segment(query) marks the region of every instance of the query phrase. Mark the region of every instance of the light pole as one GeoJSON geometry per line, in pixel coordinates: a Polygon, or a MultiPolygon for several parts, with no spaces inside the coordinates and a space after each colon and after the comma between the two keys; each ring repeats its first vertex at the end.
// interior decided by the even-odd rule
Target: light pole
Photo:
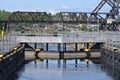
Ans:
{"type": "Polygon", "coordinates": [[[98,27],[98,33],[100,31],[99,28],[99,18],[97,19],[98,27]]]}
{"type": "Polygon", "coordinates": [[[115,47],[113,47],[113,75],[115,71],[115,53],[116,53],[118,49],[115,47]]]}
{"type": "Polygon", "coordinates": [[[87,29],[88,33],[90,30],[89,19],[87,19],[87,25],[88,31],[87,29]]]}

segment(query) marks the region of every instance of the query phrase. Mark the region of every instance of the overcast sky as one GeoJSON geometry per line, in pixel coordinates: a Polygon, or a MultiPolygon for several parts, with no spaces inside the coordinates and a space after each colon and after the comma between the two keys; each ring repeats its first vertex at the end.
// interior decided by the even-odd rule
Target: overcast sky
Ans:
{"type": "MultiPolygon", "coordinates": [[[[57,12],[63,11],[67,11],[82,12],[87,12],[85,11],[89,12],[91,11],[98,5],[101,0],[1,0],[0,3],[0,9],[4,9],[10,11],[44,11],[53,13],[53,14],[57,12]]],[[[102,13],[103,12],[107,11],[110,7],[106,4],[102,9],[102,13]]]]}

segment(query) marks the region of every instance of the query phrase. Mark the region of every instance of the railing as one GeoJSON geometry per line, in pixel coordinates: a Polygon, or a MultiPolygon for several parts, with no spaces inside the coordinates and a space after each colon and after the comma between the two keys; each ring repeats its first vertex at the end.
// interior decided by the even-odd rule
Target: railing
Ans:
{"type": "Polygon", "coordinates": [[[120,47],[119,45],[120,43],[119,44],[120,40],[120,32],[81,32],[79,33],[71,33],[55,34],[40,34],[36,33],[38,34],[29,33],[25,34],[26,33],[22,34],[10,34],[6,35],[4,40],[1,39],[0,44],[0,50],[1,54],[3,52],[10,51],[8,50],[16,46],[21,42],[32,43],[76,43],[91,42],[102,42],[116,46],[120,47]]]}
{"type": "Polygon", "coordinates": [[[16,41],[21,42],[26,42],[30,43],[28,42],[35,43],[74,43],[89,42],[104,42],[106,43],[120,41],[120,32],[81,32],[79,33],[71,33],[55,34],[22,34],[17,36],[16,39],[17,37],[16,41]]]}
{"type": "Polygon", "coordinates": [[[4,54],[4,53],[8,52],[17,46],[18,46],[19,42],[17,41],[16,40],[16,36],[15,35],[7,34],[9,35],[5,35],[4,39],[1,39],[0,37],[0,54],[4,54]]]}
{"type": "Polygon", "coordinates": [[[18,42],[22,42],[33,43],[61,43],[62,41],[62,37],[58,37],[46,36],[42,37],[44,36],[18,36],[17,39],[18,42]]]}
{"type": "Polygon", "coordinates": [[[18,34],[14,33],[15,34],[9,34],[5,36],[4,40],[0,39],[0,53],[3,53],[9,51],[15,47],[20,43],[22,42],[29,43],[80,43],[89,42],[93,43],[102,42],[107,44],[108,45],[112,45],[112,46],[120,48],[120,32],[82,32],[78,33],[70,33],[54,34],[49,34],[33,33],[35,34],[31,33],[27,33],[21,34],[22,33],[18,34]]]}

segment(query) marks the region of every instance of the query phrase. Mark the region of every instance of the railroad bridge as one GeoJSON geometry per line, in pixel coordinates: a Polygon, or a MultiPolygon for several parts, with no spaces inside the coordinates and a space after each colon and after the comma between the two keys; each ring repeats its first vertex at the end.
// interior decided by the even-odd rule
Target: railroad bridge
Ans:
{"type": "MultiPolygon", "coordinates": [[[[7,32],[9,34],[5,35],[5,38],[3,39],[0,38],[1,42],[0,47],[0,74],[0,79],[4,80],[13,72],[24,62],[24,60],[26,55],[28,59],[46,59],[46,63],[48,64],[48,59],[58,59],[58,64],[60,64],[60,60],[63,59],[63,64],[66,64],[66,60],[69,59],[75,59],[75,64],[77,64],[77,59],[87,59],[87,64],[89,61],[88,59],[100,59],[101,57],[108,62],[114,63],[114,65],[119,64],[120,62],[119,52],[120,50],[118,50],[120,47],[120,40],[119,23],[120,25],[119,10],[120,6],[119,5],[120,1],[118,0],[101,0],[101,1],[95,9],[91,12],[61,12],[57,13],[57,17],[53,17],[49,16],[46,12],[22,12],[20,11],[14,12],[9,16],[7,20],[0,20],[0,24],[1,22],[4,26],[2,30],[7,32]],[[16,24],[18,23],[39,23],[43,24],[52,25],[58,23],[63,25],[64,26],[68,25],[89,24],[98,24],[98,32],[86,32],[66,33],[54,34],[26,33],[22,33],[18,34],[18,33],[11,34],[10,32],[10,28],[11,28],[10,24],[16,24]],[[18,45],[21,43],[26,43],[24,44],[34,43],[34,49],[33,53],[32,51],[25,53],[25,57],[24,54],[24,48],[29,46],[27,45],[18,45]],[[108,12],[100,12],[101,8],[106,4],[108,4],[111,8],[112,9],[108,12]],[[55,44],[51,47],[55,46],[57,48],[57,52],[49,52],[49,44],[55,44]],[[45,50],[43,51],[41,51],[42,48],[37,47],[37,44],[41,43],[39,44],[45,44],[45,50]],[[71,45],[74,49],[70,51],[66,49],[69,47],[69,44],[73,44],[71,45]],[[107,46],[106,48],[105,45],[100,53],[100,48],[101,44],[106,44],[107,46]],[[115,50],[114,47],[118,47],[115,50]],[[47,52],[44,52],[46,49],[47,52]],[[99,51],[97,50],[95,49],[99,49],[99,51]],[[103,32],[100,31],[102,30],[103,32]],[[112,31],[107,31],[110,30],[112,31]]],[[[3,37],[3,32],[2,35],[3,37]]]]}
{"type": "Polygon", "coordinates": [[[97,7],[91,12],[60,12],[55,15],[57,15],[56,17],[52,17],[45,12],[22,12],[20,11],[14,12],[9,16],[7,20],[4,20],[0,21],[0,23],[3,23],[5,28],[4,29],[4,30],[11,29],[9,28],[11,23],[37,23],[48,24],[50,25],[56,23],[60,23],[64,25],[71,24],[88,24],[86,23],[94,24],[98,24],[99,22],[100,26],[100,30],[106,30],[110,29],[114,31],[117,31],[118,29],[118,25],[120,24],[119,17],[119,7],[120,9],[119,2],[120,4],[119,0],[101,0],[97,7]],[[111,8],[112,9],[108,12],[100,12],[100,11],[105,4],[108,4],[111,8]]]}

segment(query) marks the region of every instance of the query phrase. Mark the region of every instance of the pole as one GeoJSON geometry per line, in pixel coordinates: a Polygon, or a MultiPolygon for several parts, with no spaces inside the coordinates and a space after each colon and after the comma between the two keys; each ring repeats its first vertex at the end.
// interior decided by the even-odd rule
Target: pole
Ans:
{"type": "Polygon", "coordinates": [[[78,48],[77,50],[78,47],[78,44],[76,42],[75,44],[75,50],[77,53],[78,48]]]}
{"type": "Polygon", "coordinates": [[[97,19],[98,25],[98,33],[99,31],[99,18],[97,19]]]}
{"type": "Polygon", "coordinates": [[[48,43],[46,43],[46,51],[48,51],[48,43]]]}
{"type": "Polygon", "coordinates": [[[62,44],[58,43],[58,52],[62,51],[61,50],[61,45],[62,44]]]}
{"type": "Polygon", "coordinates": [[[66,43],[63,44],[63,48],[64,50],[62,51],[66,52],[66,43]]]}
{"type": "Polygon", "coordinates": [[[35,50],[37,47],[37,43],[35,43],[34,46],[35,50]]]}

